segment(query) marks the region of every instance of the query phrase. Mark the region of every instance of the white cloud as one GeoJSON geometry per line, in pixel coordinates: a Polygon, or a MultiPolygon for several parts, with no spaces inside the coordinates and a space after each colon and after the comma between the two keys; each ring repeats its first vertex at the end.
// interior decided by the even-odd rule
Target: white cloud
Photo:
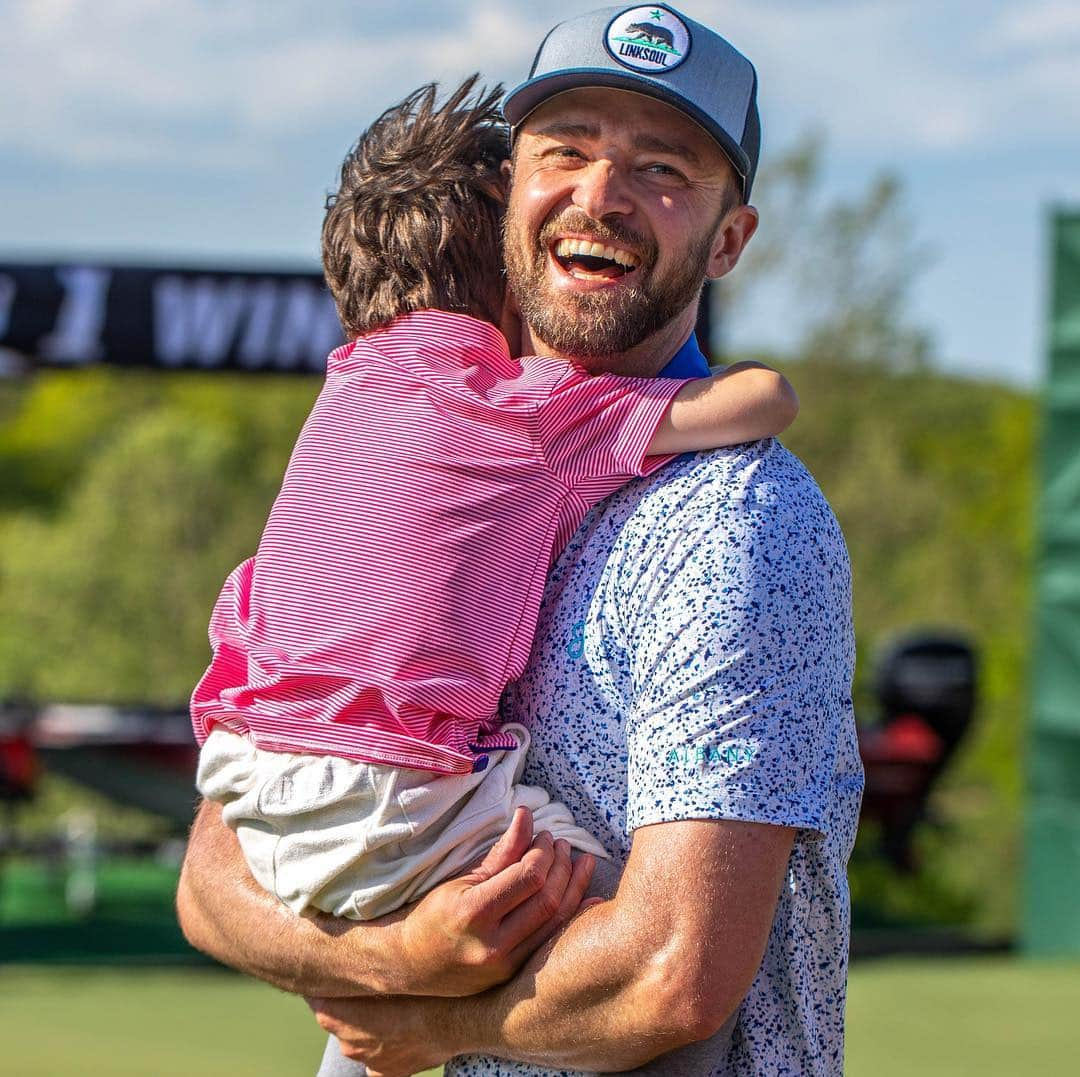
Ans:
{"type": "Polygon", "coordinates": [[[825,126],[831,142],[841,149],[878,155],[942,154],[1073,140],[1080,111],[1080,9],[1075,1],[1047,0],[1018,4],[1003,0],[950,0],[930,6],[921,0],[881,0],[810,3],[793,0],[718,0],[702,5],[696,16],[724,32],[755,61],[761,76],[761,94],[767,118],[789,130],[812,124],[825,126]]]}
{"type": "Polygon", "coordinates": [[[1027,2],[1011,6],[1001,14],[988,38],[991,43],[1003,46],[1056,50],[1065,47],[1076,48],[1080,43],[1080,6],[1073,0],[1029,0],[1027,2]]]}
{"type": "MultiPolygon", "coordinates": [[[[524,0],[454,0],[371,7],[341,0],[326,0],[320,5],[192,0],[3,0],[6,62],[0,67],[0,135],[7,150],[78,162],[162,162],[193,169],[238,167],[287,155],[296,140],[315,129],[357,128],[425,78],[453,79],[476,69],[511,81],[522,75],[548,25],[589,5],[559,0],[540,9],[524,0]]],[[[1080,118],[1080,8],[1074,0],[946,0],[931,7],[921,0],[707,0],[686,2],[689,14],[723,31],[756,62],[760,75],[767,133],[823,125],[835,147],[873,155],[946,154],[1072,140],[1080,118]]]]}
{"type": "Polygon", "coordinates": [[[493,56],[509,72],[524,70],[550,13],[525,17],[494,1],[443,5],[435,22],[425,17],[431,5],[387,6],[370,13],[332,0],[311,17],[308,5],[270,5],[241,0],[222,5],[196,0],[117,0],[103,5],[92,0],[16,0],[7,14],[7,61],[0,70],[0,135],[7,148],[79,162],[184,161],[190,167],[249,161],[265,140],[285,141],[313,127],[345,120],[354,129],[427,77],[455,77],[491,67],[493,56]]]}
{"type": "Polygon", "coordinates": [[[220,81],[207,77],[206,46],[212,24],[205,5],[194,0],[171,3],[118,0],[103,5],[84,0],[19,0],[7,16],[6,62],[0,69],[0,135],[8,149],[28,150],[42,156],[83,162],[189,159],[192,155],[191,127],[203,123],[227,127],[232,109],[220,81]]]}
{"type": "Polygon", "coordinates": [[[419,37],[412,25],[380,29],[376,47],[360,44],[354,35],[329,34],[279,41],[237,63],[235,90],[238,111],[258,130],[279,133],[293,131],[330,116],[351,116],[354,123],[372,117],[425,79],[457,79],[477,69],[494,79],[493,56],[501,69],[524,70],[533,53],[539,33],[530,22],[514,17],[495,3],[472,4],[453,28],[439,29],[419,37]]]}
{"type": "MultiPolygon", "coordinates": [[[[1010,43],[1016,55],[1005,63],[1003,41],[989,48],[982,41],[1002,36],[996,24],[1015,18],[1013,5],[975,0],[955,0],[934,5],[898,0],[828,4],[735,2],[707,4],[715,25],[731,24],[733,38],[755,59],[762,76],[762,96],[774,114],[824,124],[832,142],[842,149],[896,155],[918,153],[943,154],[1069,137],[1074,132],[1080,93],[1063,107],[1049,108],[1047,101],[1038,101],[1040,70],[1033,44],[1010,43]]],[[[1080,73],[1080,49],[1070,46],[1074,70],[1080,73]]],[[[1076,84],[1071,77],[1060,88],[1068,92],[1076,84]]]]}

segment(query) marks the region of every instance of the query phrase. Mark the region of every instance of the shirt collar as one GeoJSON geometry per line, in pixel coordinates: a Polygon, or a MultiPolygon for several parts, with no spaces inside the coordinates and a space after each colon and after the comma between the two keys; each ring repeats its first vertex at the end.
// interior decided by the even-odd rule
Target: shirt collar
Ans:
{"type": "MultiPolygon", "coordinates": [[[[413,330],[419,325],[436,325],[448,333],[439,340],[442,348],[453,347],[456,341],[452,332],[455,328],[468,344],[473,343],[467,330],[482,330],[504,355],[508,356],[505,340],[495,327],[468,317],[440,311],[424,311],[406,315],[396,320],[391,326],[377,332],[394,334],[401,329],[413,330]],[[440,319],[445,323],[438,326],[440,319]]],[[[706,377],[710,375],[709,362],[698,346],[695,333],[691,334],[659,373],[660,377],[680,379],[706,377]]],[[[343,361],[364,337],[352,341],[331,353],[330,365],[343,361]]],[[[369,343],[374,335],[370,334],[369,343]]]]}
{"type": "Polygon", "coordinates": [[[659,377],[674,378],[708,377],[710,373],[709,362],[699,348],[694,332],[687,339],[665,367],[659,373],[659,377]]]}
{"type": "Polygon", "coordinates": [[[511,358],[506,341],[498,327],[489,322],[463,314],[434,309],[424,309],[399,315],[388,325],[364,334],[331,352],[327,365],[328,373],[351,357],[354,351],[368,349],[381,350],[388,355],[396,355],[403,349],[407,355],[421,355],[442,367],[459,368],[476,364],[478,359],[507,378],[520,375],[520,366],[511,358]]]}

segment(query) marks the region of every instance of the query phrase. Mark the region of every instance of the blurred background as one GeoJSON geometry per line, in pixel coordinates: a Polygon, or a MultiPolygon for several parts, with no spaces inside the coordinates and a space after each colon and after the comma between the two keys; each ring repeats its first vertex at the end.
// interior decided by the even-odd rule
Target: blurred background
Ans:
{"type": "MultiPolygon", "coordinates": [[[[510,86],[523,79],[545,30],[591,4],[496,2],[410,4],[0,0],[0,657],[0,1071],[24,1074],[312,1073],[322,1040],[303,1003],[205,964],[183,944],[170,907],[193,799],[186,699],[206,664],[208,612],[227,571],[253,551],[297,432],[319,388],[318,367],[338,331],[317,274],[322,207],[345,151],[368,122],[424,79],[454,85],[475,69],[510,86]]],[[[756,356],[782,368],[799,390],[803,411],[784,442],[806,461],[840,518],[853,560],[859,657],[856,703],[868,788],[851,877],[855,925],[848,1022],[849,1074],[1065,1073],[1080,1040],[1080,496],[1080,7],[1072,0],[903,2],[688,0],[682,10],[721,31],[758,66],[765,150],[755,194],[763,225],[736,273],[709,293],[701,331],[716,363],[756,356]]]]}

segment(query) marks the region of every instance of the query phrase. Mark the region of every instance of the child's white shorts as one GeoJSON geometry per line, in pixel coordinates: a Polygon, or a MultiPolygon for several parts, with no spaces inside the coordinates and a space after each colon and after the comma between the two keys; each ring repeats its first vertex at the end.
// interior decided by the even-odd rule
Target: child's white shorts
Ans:
{"type": "Polygon", "coordinates": [[[576,825],[568,808],[541,789],[518,784],[530,739],[524,726],[505,725],[520,743],[517,751],[492,751],[485,771],[451,775],[365,763],[331,756],[278,753],[257,749],[244,737],[217,727],[208,736],[200,755],[197,783],[203,797],[223,804],[223,820],[235,831],[255,881],[298,913],[315,909],[352,919],[370,920],[411,902],[442,881],[459,874],[483,856],[506,829],[517,806],[532,809],[535,831],[546,830],[575,848],[607,859],[607,854],[596,839],[576,825]]]}

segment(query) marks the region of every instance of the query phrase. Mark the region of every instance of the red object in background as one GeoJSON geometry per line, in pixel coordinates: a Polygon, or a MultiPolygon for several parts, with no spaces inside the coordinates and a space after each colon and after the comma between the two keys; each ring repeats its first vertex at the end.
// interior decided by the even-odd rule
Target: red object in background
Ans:
{"type": "Polygon", "coordinates": [[[865,761],[880,762],[905,762],[927,764],[936,763],[945,753],[946,743],[927,723],[920,715],[912,713],[899,716],[887,725],[873,729],[874,736],[860,738],[860,747],[865,761]]]}
{"type": "Polygon", "coordinates": [[[8,734],[0,733],[0,799],[9,800],[29,799],[32,794],[38,770],[36,758],[29,740],[21,734],[8,734]]]}
{"type": "Polygon", "coordinates": [[[976,670],[974,651],[965,640],[933,634],[904,638],[887,651],[879,665],[876,688],[882,716],[876,724],[859,728],[859,748],[866,775],[861,817],[881,823],[881,852],[901,871],[912,871],[917,864],[912,842],[916,825],[925,818],[929,794],[969,727],[975,704],[976,670]]]}

